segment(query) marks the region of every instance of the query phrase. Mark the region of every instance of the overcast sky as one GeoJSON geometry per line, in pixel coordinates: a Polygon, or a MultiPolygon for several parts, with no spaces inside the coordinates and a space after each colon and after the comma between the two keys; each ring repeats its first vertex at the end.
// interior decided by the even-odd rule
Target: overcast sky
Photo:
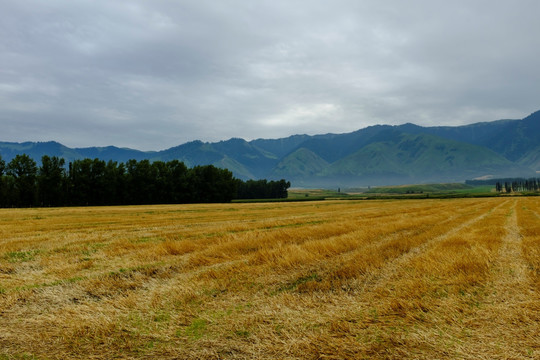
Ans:
{"type": "Polygon", "coordinates": [[[488,1],[462,0],[445,1],[429,0],[305,0],[301,1],[211,0],[145,0],[0,0],[0,141],[57,141],[72,147],[112,145],[147,150],[160,150],[193,140],[214,141],[238,137],[246,139],[284,137],[295,134],[345,133],[376,124],[456,125],[507,118],[522,118],[540,108],[540,0],[510,0],[488,1]]]}

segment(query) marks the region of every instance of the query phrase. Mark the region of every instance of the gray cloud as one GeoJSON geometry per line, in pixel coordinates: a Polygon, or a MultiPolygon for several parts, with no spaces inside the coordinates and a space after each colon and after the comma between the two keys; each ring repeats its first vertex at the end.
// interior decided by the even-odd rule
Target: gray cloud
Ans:
{"type": "Polygon", "coordinates": [[[481,0],[444,2],[423,0],[409,1],[232,1],[128,1],[84,0],[12,1],[1,1],[0,30],[0,122],[3,141],[56,140],[70,146],[115,145],[150,150],[158,150],[196,139],[212,141],[238,137],[249,138],[286,136],[299,133],[347,132],[378,123],[396,124],[410,122],[426,125],[455,125],[506,118],[520,118],[539,108],[540,73],[536,61],[540,51],[540,24],[535,17],[540,11],[540,2],[528,0],[489,2],[481,0]]]}

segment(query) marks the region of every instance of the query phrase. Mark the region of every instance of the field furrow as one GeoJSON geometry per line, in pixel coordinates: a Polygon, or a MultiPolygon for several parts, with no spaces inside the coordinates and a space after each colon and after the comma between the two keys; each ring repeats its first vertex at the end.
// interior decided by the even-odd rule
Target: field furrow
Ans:
{"type": "Polygon", "coordinates": [[[410,251],[404,254],[395,260],[387,263],[383,271],[370,278],[366,285],[370,286],[372,290],[382,289],[387,287],[390,280],[403,275],[399,272],[416,257],[434,247],[439,243],[450,237],[454,236],[460,232],[465,231],[469,228],[474,227],[476,223],[488,216],[494,210],[505,205],[505,203],[499,203],[495,208],[489,207],[481,209],[475,209],[475,212],[466,213],[459,217],[455,216],[448,219],[436,225],[437,232],[429,237],[428,241],[424,242],[410,251]]]}
{"type": "Polygon", "coordinates": [[[506,232],[498,255],[490,269],[491,279],[486,285],[486,293],[473,317],[465,324],[472,329],[470,339],[467,339],[468,348],[472,350],[469,358],[528,358],[532,359],[540,357],[540,339],[538,335],[538,325],[540,318],[538,310],[539,298],[529,273],[529,267],[523,255],[522,230],[518,223],[518,204],[516,199],[505,223],[506,232]]]}
{"type": "MultiPolygon", "coordinates": [[[[412,357],[417,358],[449,357],[454,358],[460,356],[459,344],[466,328],[462,327],[463,315],[473,305],[473,299],[486,281],[489,267],[500,244],[500,237],[504,230],[504,219],[508,209],[508,203],[496,204],[492,203],[489,207],[481,210],[469,221],[433,241],[418,253],[403,257],[389,266],[389,277],[382,276],[376,285],[367,290],[365,294],[351,301],[340,318],[340,323],[349,333],[349,337],[341,337],[342,343],[340,347],[349,349],[350,353],[347,357],[352,358],[366,355],[375,357],[394,358],[412,357]],[[360,343],[356,339],[363,339],[360,343]]],[[[320,342],[311,350],[322,357],[333,352],[332,348],[327,349],[326,343],[331,343],[329,338],[319,338],[320,342]]]]}
{"type": "Polygon", "coordinates": [[[476,199],[380,201],[325,201],[321,202],[150,206],[97,208],[0,210],[0,359],[99,359],[122,358],[272,359],[445,358],[534,358],[540,356],[540,344],[536,331],[540,323],[540,201],[536,198],[488,198],[476,199]]]}

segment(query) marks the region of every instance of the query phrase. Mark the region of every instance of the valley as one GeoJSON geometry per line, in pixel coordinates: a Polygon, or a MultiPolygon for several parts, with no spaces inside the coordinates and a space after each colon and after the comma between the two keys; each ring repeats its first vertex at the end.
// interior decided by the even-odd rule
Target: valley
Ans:
{"type": "Polygon", "coordinates": [[[460,182],[476,178],[533,177],[540,169],[540,111],[520,120],[502,120],[451,127],[446,126],[424,127],[412,124],[371,126],[346,134],[296,135],[279,139],[259,139],[248,141],[237,138],[211,143],[199,141],[193,141],[168,149],[147,152],[115,147],[69,148],[57,142],[0,143],[0,155],[7,163],[18,154],[26,154],[38,161],[45,155],[64,158],[66,163],[83,158],[97,158],[107,161],[126,162],[131,159],[138,160],[163,161],[180,160],[190,167],[201,165],[212,165],[230,170],[238,179],[285,179],[291,182],[293,187],[326,188],[379,186],[421,183],[460,182]]]}

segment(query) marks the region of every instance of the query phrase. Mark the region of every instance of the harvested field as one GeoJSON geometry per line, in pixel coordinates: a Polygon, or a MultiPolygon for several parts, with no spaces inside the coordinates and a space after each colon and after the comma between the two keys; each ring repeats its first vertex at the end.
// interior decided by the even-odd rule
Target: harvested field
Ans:
{"type": "Polygon", "coordinates": [[[540,359],[540,198],[508,198],[380,201],[324,201],[318,202],[35,209],[0,209],[0,359],[352,359],[371,358],[402,359],[540,359]]]}

